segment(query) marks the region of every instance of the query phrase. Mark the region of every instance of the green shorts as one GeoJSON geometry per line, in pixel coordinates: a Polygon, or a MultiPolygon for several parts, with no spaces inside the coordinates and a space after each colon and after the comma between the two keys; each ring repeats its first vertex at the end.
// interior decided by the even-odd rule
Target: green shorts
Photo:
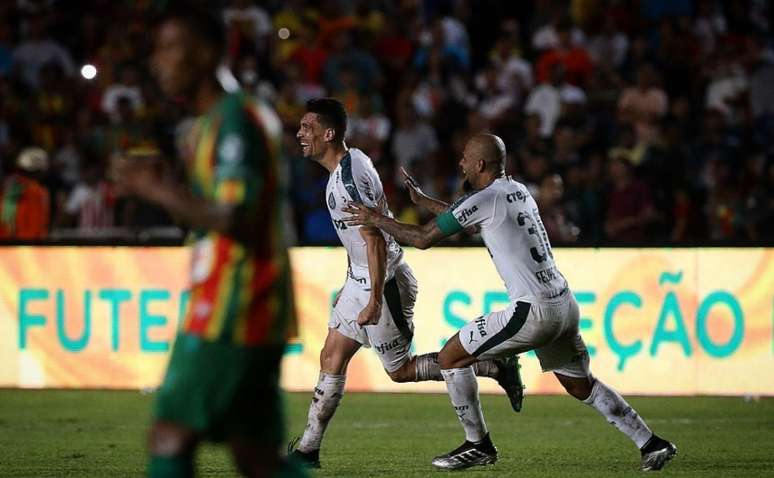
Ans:
{"type": "Polygon", "coordinates": [[[178,333],[163,383],[158,392],[153,414],[154,420],[175,423],[190,429],[213,441],[223,441],[235,436],[268,446],[279,446],[284,441],[283,412],[279,390],[279,366],[283,350],[281,346],[258,346],[248,347],[225,343],[206,341],[197,336],[178,333]]]}

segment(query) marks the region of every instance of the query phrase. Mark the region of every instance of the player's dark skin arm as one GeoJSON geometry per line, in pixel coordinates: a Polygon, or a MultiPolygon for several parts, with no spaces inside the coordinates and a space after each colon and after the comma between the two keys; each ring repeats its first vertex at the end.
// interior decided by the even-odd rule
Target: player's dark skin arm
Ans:
{"type": "Polygon", "coordinates": [[[381,315],[381,311],[383,303],[383,298],[386,268],[386,243],[379,229],[372,227],[364,227],[360,229],[360,233],[366,243],[367,258],[371,288],[371,293],[369,301],[367,305],[360,313],[357,319],[358,325],[372,325],[377,324],[381,315]]]}
{"type": "Polygon", "coordinates": [[[411,199],[413,203],[429,211],[437,216],[448,210],[449,204],[437,199],[431,197],[425,194],[421,189],[418,182],[403,168],[401,167],[400,171],[404,179],[404,183],[409,193],[411,199]]]}
{"type": "MultiPolygon", "coordinates": [[[[401,166],[401,173],[404,178],[404,184],[408,190],[411,199],[413,203],[429,211],[437,217],[447,211],[450,205],[443,201],[429,196],[422,191],[417,181],[401,166]]],[[[467,234],[477,234],[480,230],[478,226],[472,226],[464,229],[467,234]]]]}
{"type": "Polygon", "coordinates": [[[402,223],[382,214],[375,208],[370,208],[361,204],[351,203],[342,210],[352,215],[344,221],[349,225],[360,225],[377,227],[394,237],[398,242],[421,249],[427,249],[447,236],[438,228],[434,220],[424,225],[415,225],[402,223]]]}
{"type": "Polygon", "coordinates": [[[165,177],[155,166],[146,161],[126,160],[118,165],[117,172],[119,191],[133,194],[149,202],[159,205],[181,222],[192,228],[209,230],[228,235],[241,242],[250,243],[258,236],[257,220],[239,213],[241,209],[235,205],[215,202],[191,194],[187,186],[165,177]]]}

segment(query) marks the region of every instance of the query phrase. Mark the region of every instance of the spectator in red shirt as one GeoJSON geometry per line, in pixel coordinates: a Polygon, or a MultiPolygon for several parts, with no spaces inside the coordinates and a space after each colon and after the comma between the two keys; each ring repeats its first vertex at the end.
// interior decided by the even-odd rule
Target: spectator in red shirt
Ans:
{"type": "Polygon", "coordinates": [[[328,56],[328,52],[322,48],[320,42],[315,41],[317,34],[316,25],[310,23],[308,27],[299,31],[300,39],[298,46],[291,55],[289,60],[299,65],[302,69],[304,82],[318,84],[322,84],[322,74],[324,66],[328,56]]]}
{"type": "Polygon", "coordinates": [[[586,50],[581,47],[573,45],[571,38],[571,32],[572,26],[571,22],[567,20],[558,23],[556,27],[559,43],[557,47],[545,53],[539,58],[536,69],[538,82],[542,83],[549,80],[551,67],[557,63],[563,64],[565,68],[568,82],[577,86],[586,87],[593,73],[593,64],[586,50]]]}
{"type": "Polygon", "coordinates": [[[386,23],[384,29],[376,40],[373,49],[374,54],[379,58],[390,72],[394,71],[402,73],[404,69],[408,66],[413,54],[413,46],[406,33],[406,27],[398,18],[389,18],[386,23]]]}
{"type": "Polygon", "coordinates": [[[608,195],[605,231],[608,239],[617,242],[641,242],[647,239],[648,226],[656,220],[656,214],[653,204],[650,191],[645,184],[633,176],[631,165],[625,159],[618,157],[613,157],[609,165],[609,173],[612,185],[612,189],[608,195]]]}
{"type": "Polygon", "coordinates": [[[16,171],[4,180],[0,189],[0,238],[33,239],[41,239],[47,237],[50,219],[50,194],[48,189],[41,183],[40,178],[46,171],[48,167],[48,155],[43,149],[36,147],[31,147],[23,150],[19,155],[16,165],[16,171]]]}

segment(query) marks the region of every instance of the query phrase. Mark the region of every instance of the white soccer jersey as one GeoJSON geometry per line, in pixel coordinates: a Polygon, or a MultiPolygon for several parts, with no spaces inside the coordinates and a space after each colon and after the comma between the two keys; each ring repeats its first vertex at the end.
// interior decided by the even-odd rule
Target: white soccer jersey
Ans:
{"type": "Polygon", "coordinates": [[[541,220],[536,203],[524,185],[509,178],[498,178],[483,190],[471,192],[454,202],[446,212],[437,218],[437,225],[447,235],[471,226],[480,226],[481,234],[498,272],[504,282],[511,300],[515,301],[527,298],[548,299],[559,296],[567,287],[567,282],[556,266],[547,234],[541,220]]]}
{"type": "MultiPolygon", "coordinates": [[[[348,274],[350,279],[355,281],[365,289],[370,289],[366,243],[360,233],[360,226],[349,226],[343,220],[350,215],[342,211],[343,207],[351,201],[361,203],[370,207],[376,207],[385,198],[381,181],[370,159],[360,149],[350,148],[337,167],[330,175],[326,189],[326,201],[332,221],[341,242],[348,254],[348,274]]],[[[396,266],[402,262],[404,252],[391,235],[382,232],[386,242],[386,281],[393,277],[396,266]]]]}

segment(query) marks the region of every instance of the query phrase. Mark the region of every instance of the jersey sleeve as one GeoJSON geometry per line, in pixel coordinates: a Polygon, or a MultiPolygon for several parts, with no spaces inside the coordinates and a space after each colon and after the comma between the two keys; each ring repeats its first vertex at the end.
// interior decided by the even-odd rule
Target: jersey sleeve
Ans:
{"type": "Polygon", "coordinates": [[[494,215],[495,199],[495,194],[489,190],[483,190],[464,195],[452,204],[447,211],[443,213],[436,218],[436,224],[441,231],[447,236],[454,234],[468,227],[480,225],[484,226],[490,223],[494,215]]]}
{"type": "Polygon", "coordinates": [[[344,184],[346,189],[353,201],[361,203],[369,207],[376,207],[383,196],[382,184],[374,168],[369,164],[365,158],[359,158],[351,157],[351,177],[348,177],[346,168],[342,168],[343,178],[344,184]]]}
{"type": "Polygon", "coordinates": [[[219,203],[232,205],[246,209],[246,213],[259,209],[260,191],[264,184],[269,152],[267,143],[257,124],[248,115],[246,109],[235,107],[225,110],[215,149],[214,200],[219,203]]]}

